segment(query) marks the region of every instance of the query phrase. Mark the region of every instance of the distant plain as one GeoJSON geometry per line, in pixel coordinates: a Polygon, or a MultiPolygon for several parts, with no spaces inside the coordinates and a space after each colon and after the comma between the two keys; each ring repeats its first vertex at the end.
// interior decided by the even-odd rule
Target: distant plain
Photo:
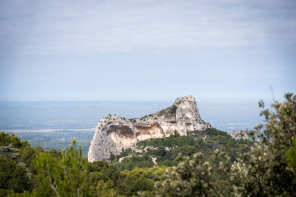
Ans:
{"type": "MultiPolygon", "coordinates": [[[[161,110],[171,105],[174,101],[147,101],[143,102],[137,101],[48,101],[41,101],[37,102],[0,102],[0,130],[9,133],[13,133],[23,140],[27,140],[33,146],[41,146],[47,150],[55,149],[59,151],[70,146],[73,139],[76,139],[78,144],[82,145],[83,155],[87,156],[89,144],[94,134],[97,123],[103,117],[108,114],[115,114],[129,118],[141,117],[161,110]]],[[[241,129],[245,130],[254,128],[257,124],[263,122],[259,116],[260,110],[256,101],[230,100],[219,101],[211,100],[196,100],[201,117],[204,121],[208,122],[214,127],[223,131],[230,132],[234,130],[241,129]]]]}

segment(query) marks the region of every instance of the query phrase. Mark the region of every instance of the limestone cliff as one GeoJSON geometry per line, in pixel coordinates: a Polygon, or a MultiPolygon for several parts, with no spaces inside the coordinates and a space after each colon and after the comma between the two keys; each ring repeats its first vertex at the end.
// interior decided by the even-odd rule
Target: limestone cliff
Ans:
{"type": "Polygon", "coordinates": [[[207,128],[212,128],[210,124],[203,121],[200,116],[195,99],[191,96],[184,96],[186,97],[177,98],[173,105],[165,109],[158,112],[141,118],[129,119],[115,115],[108,115],[99,121],[95,134],[91,142],[88,154],[88,159],[90,162],[98,160],[105,160],[109,159],[111,153],[118,155],[123,149],[130,148],[134,148],[138,140],[139,141],[146,140],[152,138],[160,138],[169,136],[175,133],[179,133],[181,135],[187,135],[187,131],[200,130],[204,130],[207,128]]]}

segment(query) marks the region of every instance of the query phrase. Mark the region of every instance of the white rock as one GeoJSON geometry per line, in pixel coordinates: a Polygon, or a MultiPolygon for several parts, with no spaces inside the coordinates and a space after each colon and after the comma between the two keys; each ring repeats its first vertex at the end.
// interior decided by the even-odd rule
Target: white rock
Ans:
{"type": "Polygon", "coordinates": [[[237,140],[244,139],[248,139],[248,136],[246,132],[242,130],[234,130],[236,131],[232,131],[230,134],[231,137],[237,140]]]}
{"type": "Polygon", "coordinates": [[[132,119],[128,119],[115,115],[109,115],[101,119],[98,124],[95,134],[91,142],[88,154],[88,160],[91,162],[98,160],[108,160],[112,152],[116,156],[121,153],[122,149],[135,148],[137,141],[148,140],[146,139],[167,137],[176,133],[186,136],[188,131],[199,130],[204,130],[211,127],[210,123],[206,123],[202,120],[198,111],[195,99],[191,96],[184,96],[186,97],[177,98],[174,104],[171,106],[154,114],[140,118],[132,119]]]}

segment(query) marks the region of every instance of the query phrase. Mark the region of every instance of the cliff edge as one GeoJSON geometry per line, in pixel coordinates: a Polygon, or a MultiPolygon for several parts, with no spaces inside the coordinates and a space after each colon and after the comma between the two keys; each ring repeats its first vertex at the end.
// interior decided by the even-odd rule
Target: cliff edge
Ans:
{"type": "Polygon", "coordinates": [[[183,97],[177,98],[173,105],[165,109],[150,115],[141,118],[129,119],[115,115],[108,115],[100,120],[97,126],[95,134],[91,142],[88,154],[88,160],[91,162],[98,160],[108,160],[111,153],[118,155],[123,149],[132,148],[136,146],[137,141],[146,140],[152,138],[160,138],[169,136],[177,133],[181,135],[187,135],[187,131],[200,130],[204,130],[211,127],[210,124],[203,121],[200,116],[195,99],[191,96],[187,96],[183,97]]]}

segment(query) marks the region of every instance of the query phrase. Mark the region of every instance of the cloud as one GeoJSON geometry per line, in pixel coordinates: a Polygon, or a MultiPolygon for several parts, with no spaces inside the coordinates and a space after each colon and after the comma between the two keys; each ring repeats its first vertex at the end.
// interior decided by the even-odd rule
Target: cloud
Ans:
{"type": "Polygon", "coordinates": [[[57,1],[26,1],[27,3],[16,1],[12,3],[3,3],[0,26],[4,30],[0,35],[1,49],[1,53],[23,53],[27,54],[42,53],[77,53],[100,52],[127,52],[143,50],[156,50],[160,48],[182,47],[205,48],[218,48],[254,46],[283,43],[295,44],[295,34],[296,30],[295,15],[292,11],[296,4],[291,1],[284,3],[277,1],[247,1],[235,1],[231,0],[217,1],[164,1],[150,0],[144,1],[131,0],[127,1],[88,1],[84,2],[76,1],[61,2],[57,1]]]}

